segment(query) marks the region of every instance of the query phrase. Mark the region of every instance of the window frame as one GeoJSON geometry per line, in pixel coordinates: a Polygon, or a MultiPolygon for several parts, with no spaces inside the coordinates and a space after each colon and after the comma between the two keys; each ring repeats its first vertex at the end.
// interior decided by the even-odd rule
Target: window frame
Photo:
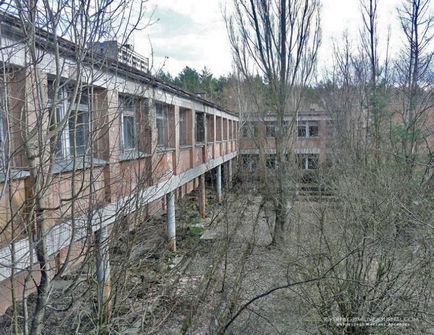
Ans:
{"type": "Polygon", "coordinates": [[[267,169],[271,170],[275,170],[277,167],[277,159],[276,154],[268,154],[266,157],[266,165],[267,169]]]}
{"type": "Polygon", "coordinates": [[[186,128],[187,124],[187,112],[189,112],[185,109],[180,108],[179,113],[179,145],[182,146],[186,146],[188,145],[186,128]]]}
{"type": "Polygon", "coordinates": [[[138,151],[138,138],[137,133],[138,135],[137,112],[137,99],[133,97],[122,95],[120,95],[118,99],[119,99],[119,105],[121,117],[121,147],[123,152],[138,151]],[[125,118],[132,118],[133,131],[132,142],[131,140],[132,146],[130,147],[126,147],[126,143],[125,139],[127,134],[124,132],[126,131],[125,126],[126,125],[125,118]],[[122,102],[122,99],[128,103],[124,105],[122,102]]]}
{"type": "Polygon", "coordinates": [[[297,154],[298,168],[304,171],[310,171],[317,170],[319,167],[319,154],[297,154]],[[315,166],[316,167],[311,167],[311,164],[314,159],[316,161],[315,166]]]}
{"type": "Polygon", "coordinates": [[[272,121],[266,121],[265,124],[265,134],[267,138],[275,138],[276,136],[276,123],[272,121]]]}
{"type": "Polygon", "coordinates": [[[214,115],[210,114],[206,114],[206,118],[207,136],[207,142],[209,143],[211,142],[212,144],[215,140],[214,121],[214,115]]]}
{"type": "Polygon", "coordinates": [[[242,164],[244,171],[251,173],[256,172],[258,165],[259,159],[258,155],[250,154],[246,154],[248,155],[242,155],[242,164]]]}
{"type": "MultiPolygon", "coordinates": [[[[87,150],[90,134],[90,104],[89,102],[91,98],[88,93],[86,87],[83,88],[76,98],[80,98],[80,103],[71,102],[70,92],[72,91],[71,87],[64,85],[60,85],[58,93],[58,102],[56,106],[52,106],[54,97],[48,97],[48,105],[51,113],[55,113],[54,117],[50,114],[50,125],[57,127],[57,123],[65,122],[63,126],[59,131],[57,139],[57,143],[54,143],[55,157],[60,160],[65,160],[78,158],[87,156],[87,150]],[[78,125],[83,126],[83,144],[79,146],[77,145],[77,118],[79,117],[78,113],[82,113],[85,119],[84,122],[78,124],[78,125]],[[82,147],[82,154],[77,151],[78,147],[82,147]],[[87,103],[82,103],[85,98],[87,99],[87,103]],[[75,143],[71,142],[75,139],[75,143]],[[72,121],[73,117],[76,120],[72,121]]],[[[53,85],[53,83],[49,81],[48,86],[53,85]]]]}
{"type": "Polygon", "coordinates": [[[156,118],[157,140],[157,147],[162,148],[168,148],[169,146],[168,128],[169,120],[169,105],[160,102],[156,102],[155,104],[156,112],[155,116],[156,114],[155,120],[156,118]],[[160,128],[159,125],[159,119],[162,123],[162,127],[160,128]],[[160,134],[160,129],[163,131],[163,134],[160,134]],[[162,138],[162,142],[160,142],[161,137],[162,138]]]}
{"type": "Polygon", "coordinates": [[[301,120],[303,121],[298,121],[297,128],[297,137],[300,138],[319,138],[319,134],[320,124],[319,120],[301,120]],[[315,135],[310,134],[312,133],[311,128],[316,126],[317,130],[315,135]],[[299,135],[302,131],[303,135],[299,135]]]}
{"type": "Polygon", "coordinates": [[[251,137],[249,135],[250,131],[249,133],[249,128],[245,126],[243,127],[242,128],[242,133],[241,131],[242,138],[247,138],[251,137]]]}
{"type": "Polygon", "coordinates": [[[205,113],[203,112],[195,112],[195,141],[197,144],[201,144],[205,143],[206,136],[205,131],[206,126],[205,123],[205,113]],[[199,115],[201,117],[201,121],[200,123],[198,119],[199,115]],[[199,139],[199,134],[201,135],[199,139]],[[200,133],[199,131],[200,129],[200,133]]]}

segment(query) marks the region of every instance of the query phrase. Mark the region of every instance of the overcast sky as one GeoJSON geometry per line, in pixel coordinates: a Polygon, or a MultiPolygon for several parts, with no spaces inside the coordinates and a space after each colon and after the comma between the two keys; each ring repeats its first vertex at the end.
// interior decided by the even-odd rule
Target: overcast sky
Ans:
{"type": "MultiPolygon", "coordinates": [[[[193,67],[199,71],[205,67],[209,68],[214,75],[228,74],[232,69],[231,53],[221,9],[226,0],[149,0],[148,11],[155,9],[154,18],[158,20],[154,25],[136,35],[133,42],[140,53],[149,56],[150,52],[149,40],[151,41],[154,54],[154,67],[158,68],[165,64],[164,69],[175,75],[186,66],[193,67]]],[[[345,29],[349,30],[350,35],[355,39],[362,24],[360,13],[359,0],[322,0],[322,19],[323,41],[320,53],[320,67],[327,67],[333,39],[339,42],[345,29]]],[[[379,0],[380,47],[385,44],[387,33],[387,27],[391,26],[392,38],[392,43],[395,49],[403,42],[396,17],[396,7],[402,0],[379,0]]]]}

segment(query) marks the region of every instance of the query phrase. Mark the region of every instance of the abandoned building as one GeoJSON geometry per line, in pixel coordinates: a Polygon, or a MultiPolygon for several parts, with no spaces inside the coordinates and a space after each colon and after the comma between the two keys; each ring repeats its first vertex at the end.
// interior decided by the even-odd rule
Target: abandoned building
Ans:
{"type": "Polygon", "coordinates": [[[2,50],[2,81],[1,94],[2,120],[0,131],[2,150],[0,237],[0,313],[4,313],[12,301],[11,291],[13,283],[16,297],[22,297],[34,291],[39,275],[34,247],[39,241],[33,234],[35,214],[31,209],[38,195],[44,202],[43,217],[45,229],[42,237],[53,273],[74,251],[79,252],[83,241],[90,231],[97,236],[108,236],[111,225],[117,217],[127,215],[140,206],[145,206],[149,215],[163,208],[167,211],[167,227],[169,248],[176,249],[175,201],[200,186],[202,192],[200,197],[201,211],[204,216],[206,203],[204,177],[207,172],[215,175],[218,198],[222,197],[222,167],[230,178],[233,160],[237,157],[238,116],[194,94],[169,85],[147,74],[148,60],[132,52],[131,47],[121,47],[115,42],[102,43],[95,55],[86,55],[86,71],[97,73],[93,79],[83,74],[78,78],[75,70],[74,45],[66,39],[60,39],[61,64],[59,73],[51,42],[52,36],[41,31],[36,44],[40,58],[36,64],[28,65],[29,58],[18,20],[11,16],[1,15],[2,46],[13,46],[2,50]],[[55,142],[51,129],[58,129],[55,142]],[[33,280],[24,280],[30,272],[33,280]],[[78,87],[78,95],[72,92],[78,87]]]}
{"type": "MultiPolygon", "coordinates": [[[[327,140],[331,138],[333,129],[331,117],[318,105],[312,105],[308,108],[300,109],[296,117],[292,114],[285,115],[283,129],[288,143],[287,148],[288,152],[294,153],[296,162],[299,169],[308,171],[317,169],[321,164],[325,164],[327,159],[327,152],[330,148],[327,144],[327,140]],[[291,140],[293,138],[297,139],[295,141],[291,140]]],[[[242,121],[239,143],[239,153],[240,159],[244,167],[244,171],[254,173],[261,161],[267,169],[275,169],[276,165],[276,142],[275,140],[278,129],[276,115],[270,114],[261,115],[247,115],[242,121]]]]}

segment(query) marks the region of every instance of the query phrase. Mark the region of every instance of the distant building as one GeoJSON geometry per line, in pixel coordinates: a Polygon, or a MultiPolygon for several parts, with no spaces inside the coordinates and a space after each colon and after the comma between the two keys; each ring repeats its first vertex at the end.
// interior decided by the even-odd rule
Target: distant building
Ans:
{"type": "MultiPolygon", "coordinates": [[[[327,156],[327,142],[333,132],[330,128],[332,125],[331,119],[323,109],[316,105],[312,105],[307,108],[301,109],[296,115],[289,113],[285,115],[283,127],[287,134],[288,138],[288,154],[291,153],[296,160],[298,167],[302,170],[314,170],[326,162],[327,156]]],[[[262,159],[265,163],[265,167],[269,169],[275,169],[276,165],[276,143],[275,139],[278,129],[276,114],[269,114],[257,115],[251,114],[244,117],[241,128],[239,144],[239,155],[244,165],[244,171],[249,172],[254,172],[262,159]]]]}

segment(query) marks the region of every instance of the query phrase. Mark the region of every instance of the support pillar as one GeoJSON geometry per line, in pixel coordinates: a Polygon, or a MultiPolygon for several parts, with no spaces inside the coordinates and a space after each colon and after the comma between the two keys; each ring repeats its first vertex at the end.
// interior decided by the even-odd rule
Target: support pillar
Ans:
{"type": "Polygon", "coordinates": [[[219,165],[217,166],[216,179],[216,187],[218,202],[221,203],[222,201],[222,176],[221,165],[219,165]]]}
{"type": "Polygon", "coordinates": [[[233,170],[232,160],[229,160],[228,163],[228,181],[230,185],[232,184],[233,170]]]}
{"type": "Polygon", "coordinates": [[[111,304],[110,300],[111,292],[111,280],[109,256],[109,227],[103,227],[95,233],[96,247],[96,273],[98,288],[98,305],[99,317],[102,323],[105,323],[109,321],[111,310],[111,304]]]}
{"type": "Polygon", "coordinates": [[[167,194],[167,204],[166,202],[167,210],[167,223],[168,245],[168,249],[171,251],[175,252],[176,250],[176,232],[175,211],[175,195],[173,191],[167,194]]]}
{"type": "Polygon", "coordinates": [[[205,174],[202,174],[200,177],[200,191],[199,200],[200,214],[202,218],[205,218],[206,216],[206,197],[205,178],[205,174]]]}

